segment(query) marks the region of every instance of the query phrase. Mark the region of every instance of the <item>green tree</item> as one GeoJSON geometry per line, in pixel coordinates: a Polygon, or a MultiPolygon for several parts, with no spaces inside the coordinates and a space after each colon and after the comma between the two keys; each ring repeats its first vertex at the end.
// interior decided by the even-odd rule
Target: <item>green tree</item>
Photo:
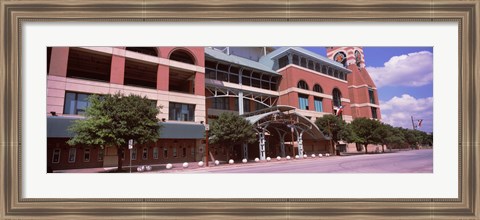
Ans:
{"type": "Polygon", "coordinates": [[[376,129],[381,126],[381,123],[376,120],[365,118],[355,118],[351,123],[352,128],[355,133],[356,137],[356,142],[364,145],[365,149],[365,153],[368,153],[368,145],[370,144],[379,143],[378,136],[374,134],[376,129]]]}
{"type": "Polygon", "coordinates": [[[409,148],[417,148],[417,145],[421,137],[420,138],[419,132],[418,132],[415,130],[406,129],[402,129],[402,131],[404,135],[406,144],[407,144],[409,148]]]}
{"type": "Polygon", "coordinates": [[[158,141],[160,126],[157,116],[160,112],[161,106],[157,107],[148,98],[135,95],[124,96],[123,94],[118,93],[113,95],[109,94],[104,96],[93,95],[89,97],[89,106],[86,111],[84,120],[76,120],[69,129],[76,135],[67,142],[70,145],[99,145],[103,148],[105,146],[117,147],[118,163],[118,171],[122,171],[122,155],[128,146],[128,141],[132,139],[138,144],[158,141]]]}
{"type": "Polygon", "coordinates": [[[213,121],[210,127],[210,136],[209,143],[213,144],[217,144],[221,147],[226,148],[229,156],[230,156],[230,150],[234,148],[232,147],[237,144],[248,143],[252,143],[257,140],[253,125],[252,125],[244,118],[238,115],[231,113],[223,113],[219,115],[218,120],[213,121]]]}
{"type": "Polygon", "coordinates": [[[331,149],[330,153],[334,153],[335,152],[335,148],[339,141],[342,140],[348,141],[352,135],[351,129],[348,127],[346,122],[339,117],[329,114],[316,119],[315,123],[320,130],[327,136],[331,138],[330,143],[331,149]]]}
{"type": "Polygon", "coordinates": [[[387,124],[381,123],[380,124],[374,131],[373,134],[375,138],[373,139],[377,140],[377,144],[383,145],[382,146],[382,153],[383,153],[386,151],[384,150],[385,146],[386,145],[392,142],[393,128],[393,127],[387,124]]]}
{"type": "Polygon", "coordinates": [[[401,128],[399,127],[392,127],[392,135],[388,140],[387,139],[389,148],[392,149],[392,146],[396,146],[397,148],[405,144],[406,143],[404,135],[401,128]]]}

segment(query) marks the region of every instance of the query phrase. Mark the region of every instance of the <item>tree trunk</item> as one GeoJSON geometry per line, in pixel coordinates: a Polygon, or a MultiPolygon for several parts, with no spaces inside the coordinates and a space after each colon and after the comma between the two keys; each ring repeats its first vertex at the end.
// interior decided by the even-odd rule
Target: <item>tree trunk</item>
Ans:
{"type": "Polygon", "coordinates": [[[123,161],[122,160],[122,156],[123,148],[121,147],[117,147],[117,153],[118,161],[118,165],[117,170],[120,171],[122,170],[123,161]]]}
{"type": "Polygon", "coordinates": [[[335,153],[335,148],[333,140],[330,140],[331,150],[330,154],[331,153],[333,156],[335,153]]]}
{"type": "Polygon", "coordinates": [[[384,149],[385,145],[382,144],[382,153],[384,153],[384,149]]]}
{"type": "Polygon", "coordinates": [[[368,144],[365,144],[365,153],[368,154],[368,144]]]}

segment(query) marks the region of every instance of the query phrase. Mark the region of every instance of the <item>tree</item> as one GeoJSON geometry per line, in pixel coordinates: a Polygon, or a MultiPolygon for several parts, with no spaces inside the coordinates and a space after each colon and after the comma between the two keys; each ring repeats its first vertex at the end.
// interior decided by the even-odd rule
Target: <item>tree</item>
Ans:
{"type": "Polygon", "coordinates": [[[161,106],[158,107],[152,104],[152,100],[136,95],[123,96],[125,95],[118,93],[113,95],[109,94],[103,96],[93,95],[89,97],[89,107],[87,107],[84,120],[76,120],[69,129],[76,135],[67,142],[70,145],[99,145],[103,148],[105,146],[117,147],[118,163],[118,171],[122,171],[122,155],[128,146],[128,141],[132,139],[138,144],[158,141],[160,126],[157,116],[160,112],[161,106]]]}
{"type": "Polygon", "coordinates": [[[376,120],[365,118],[355,118],[351,123],[352,128],[354,131],[356,135],[356,142],[364,145],[365,147],[365,153],[368,153],[368,144],[372,144],[377,143],[379,142],[378,137],[378,136],[374,134],[375,130],[382,124],[376,120]]]}
{"type": "Polygon", "coordinates": [[[218,120],[213,121],[210,127],[210,133],[211,139],[209,139],[209,143],[214,144],[218,144],[219,146],[227,148],[228,154],[230,156],[230,150],[234,145],[244,143],[252,143],[257,140],[255,131],[253,126],[244,118],[238,115],[231,113],[223,113],[219,115],[218,120]]]}
{"type": "Polygon", "coordinates": [[[378,141],[377,144],[383,145],[382,146],[382,153],[386,152],[384,150],[385,145],[389,144],[392,140],[393,130],[392,132],[393,127],[387,124],[381,123],[380,124],[373,132],[374,138],[374,139],[378,141]]]}
{"type": "Polygon", "coordinates": [[[341,140],[348,142],[352,142],[354,134],[350,128],[345,121],[338,117],[330,114],[316,119],[315,123],[320,130],[327,136],[331,137],[331,153],[333,153],[335,149],[336,144],[341,140]]]}

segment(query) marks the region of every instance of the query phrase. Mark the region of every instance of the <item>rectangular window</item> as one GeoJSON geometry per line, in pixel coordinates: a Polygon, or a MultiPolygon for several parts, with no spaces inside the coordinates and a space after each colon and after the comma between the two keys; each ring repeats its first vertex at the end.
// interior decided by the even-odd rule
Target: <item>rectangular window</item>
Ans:
{"type": "Polygon", "coordinates": [[[74,163],[76,158],[76,148],[70,148],[69,153],[68,162],[70,163],[74,163]]]}
{"type": "Polygon", "coordinates": [[[98,161],[103,161],[104,155],[104,149],[99,149],[98,152],[98,161]]]}
{"type": "Polygon", "coordinates": [[[372,117],[372,118],[377,119],[377,111],[375,107],[371,107],[372,117]]]}
{"type": "Polygon", "coordinates": [[[135,148],[131,149],[132,153],[131,151],[131,160],[136,160],[137,158],[137,148],[135,148]]]}
{"type": "Polygon", "coordinates": [[[168,158],[168,150],[165,146],[163,149],[163,156],[164,158],[168,158]]]}
{"type": "Polygon", "coordinates": [[[287,55],[284,56],[280,58],[279,59],[278,61],[279,65],[279,69],[284,67],[288,65],[289,64],[289,60],[287,55]]]}
{"type": "Polygon", "coordinates": [[[66,92],[65,96],[64,113],[64,114],[77,115],[81,115],[85,114],[86,109],[89,105],[88,98],[90,94],[79,93],[71,92],[66,92]]]}
{"type": "Polygon", "coordinates": [[[229,99],[226,97],[218,97],[213,99],[213,107],[214,109],[229,110],[230,108],[229,103],[229,99]]]}
{"type": "Polygon", "coordinates": [[[175,146],[173,149],[173,157],[177,157],[177,150],[175,146]]]}
{"type": "Polygon", "coordinates": [[[182,157],[186,157],[186,154],[187,150],[184,146],[182,149],[182,157]]]}
{"type": "Polygon", "coordinates": [[[308,95],[299,94],[298,96],[299,104],[299,108],[303,110],[309,110],[308,101],[308,95]]]}
{"type": "Polygon", "coordinates": [[[315,97],[314,100],[315,111],[319,112],[323,112],[323,108],[322,101],[324,99],[317,97],[315,97]]]}
{"type": "Polygon", "coordinates": [[[244,112],[247,113],[245,112],[250,112],[250,101],[249,99],[245,99],[243,100],[243,104],[244,112]]]}
{"type": "Polygon", "coordinates": [[[60,149],[54,149],[52,159],[52,163],[59,163],[60,159],[60,149]]]}
{"type": "Polygon", "coordinates": [[[84,162],[89,162],[90,160],[90,150],[91,149],[87,148],[85,149],[84,150],[84,162]]]}
{"type": "Polygon", "coordinates": [[[369,95],[370,103],[375,104],[375,100],[374,93],[373,89],[369,88],[368,93],[369,91],[369,95]]]}
{"type": "Polygon", "coordinates": [[[169,105],[169,120],[180,121],[194,121],[194,117],[195,105],[191,104],[187,104],[170,102],[169,105]]]}
{"type": "Polygon", "coordinates": [[[146,148],[143,148],[142,158],[143,160],[147,160],[148,158],[148,148],[144,147],[146,148]]]}
{"type": "Polygon", "coordinates": [[[159,151],[158,153],[158,147],[155,147],[153,150],[153,157],[154,159],[158,159],[158,155],[159,151]]]}

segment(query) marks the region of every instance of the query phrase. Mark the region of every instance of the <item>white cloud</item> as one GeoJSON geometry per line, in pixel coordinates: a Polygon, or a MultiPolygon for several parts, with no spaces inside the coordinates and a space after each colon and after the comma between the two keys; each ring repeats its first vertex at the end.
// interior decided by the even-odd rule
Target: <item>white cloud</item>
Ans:
{"type": "Polygon", "coordinates": [[[395,96],[391,99],[387,101],[380,101],[380,106],[382,117],[382,121],[393,126],[398,127],[402,127],[412,129],[412,125],[411,116],[413,116],[415,121],[419,119],[423,119],[422,125],[423,126],[417,129],[429,132],[433,131],[433,97],[423,98],[418,99],[408,94],[404,94],[400,97],[395,96]]]}
{"type": "Polygon", "coordinates": [[[366,67],[367,71],[369,72],[377,87],[382,87],[388,85],[408,86],[415,87],[426,85],[432,82],[433,78],[433,53],[426,51],[422,51],[420,52],[410,53],[406,55],[396,56],[391,57],[389,61],[385,63],[383,67],[366,67]]]}

